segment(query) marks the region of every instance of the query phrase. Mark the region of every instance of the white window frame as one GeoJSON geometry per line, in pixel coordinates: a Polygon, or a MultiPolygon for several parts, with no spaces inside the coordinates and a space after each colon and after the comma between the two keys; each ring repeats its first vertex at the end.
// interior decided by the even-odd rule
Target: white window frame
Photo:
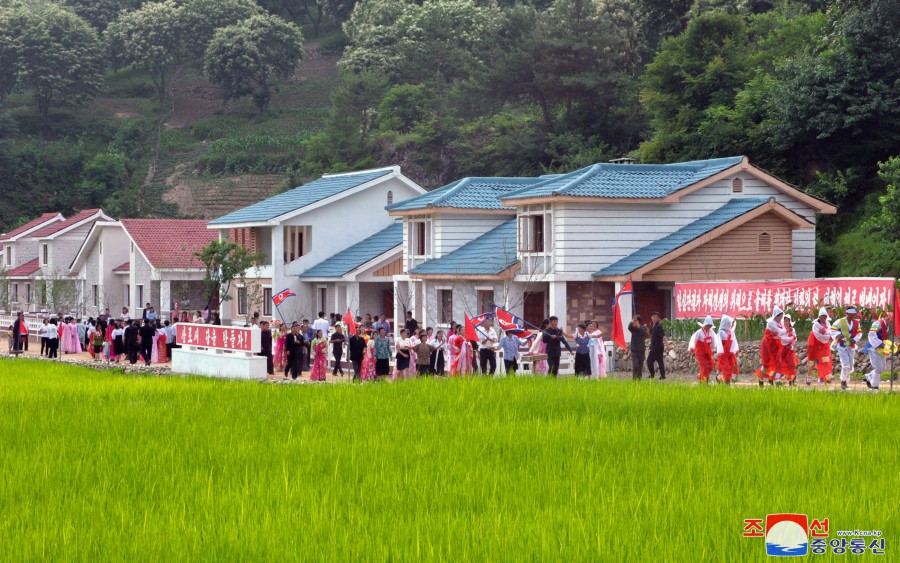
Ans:
{"type": "Polygon", "coordinates": [[[272,304],[273,293],[273,289],[271,285],[263,285],[262,290],[263,300],[262,315],[268,317],[272,317],[273,302],[272,304]]]}
{"type": "Polygon", "coordinates": [[[25,303],[31,304],[33,300],[34,295],[32,289],[32,284],[28,282],[24,283],[25,295],[25,300],[24,298],[25,303]]]}
{"type": "Polygon", "coordinates": [[[536,255],[550,255],[553,244],[553,217],[552,208],[547,204],[542,206],[526,206],[518,216],[517,231],[518,231],[517,242],[518,252],[525,254],[536,255]],[[539,216],[543,218],[543,233],[542,240],[543,248],[537,250],[534,245],[533,218],[539,216]]]}
{"type": "Polygon", "coordinates": [[[47,266],[49,263],[49,244],[44,242],[41,246],[41,262],[42,266],[47,266]]]}
{"type": "Polygon", "coordinates": [[[135,289],[136,287],[136,301],[138,305],[136,307],[140,308],[144,302],[144,284],[136,284],[135,289]]]}
{"type": "Polygon", "coordinates": [[[94,307],[98,307],[99,305],[99,285],[97,284],[92,284],[92,303],[94,307]]]}
{"type": "Polygon", "coordinates": [[[326,303],[327,299],[327,285],[316,285],[316,299],[317,303],[316,314],[319,312],[324,312],[326,316],[330,313],[326,303]]]}
{"type": "Polygon", "coordinates": [[[244,316],[248,314],[249,305],[248,300],[249,302],[248,288],[244,285],[236,285],[236,307],[238,316],[244,316]],[[243,300],[241,296],[243,293],[243,300]]]}
{"type": "Polygon", "coordinates": [[[433,252],[433,223],[431,218],[416,218],[410,220],[408,224],[409,240],[409,254],[414,258],[428,258],[432,256],[433,252]],[[425,240],[420,244],[420,227],[425,240]],[[420,245],[424,253],[418,253],[420,245]]]}
{"type": "Polygon", "coordinates": [[[123,297],[124,307],[131,308],[130,291],[130,284],[123,284],[123,297]]]}
{"type": "Polygon", "coordinates": [[[19,286],[18,282],[12,282],[12,292],[11,292],[14,297],[13,302],[18,303],[19,301],[19,286]]]}
{"type": "Polygon", "coordinates": [[[450,321],[452,321],[454,312],[453,309],[453,288],[450,286],[436,286],[436,292],[437,310],[438,324],[442,326],[449,326],[450,321]],[[445,320],[443,315],[444,311],[442,295],[444,291],[450,291],[450,306],[449,317],[445,320]]]}
{"type": "Polygon", "coordinates": [[[6,264],[8,267],[12,266],[13,256],[13,247],[11,246],[6,246],[6,264]]]}
{"type": "Polygon", "coordinates": [[[283,255],[284,263],[289,264],[311,253],[312,252],[311,235],[312,226],[308,225],[285,225],[282,227],[283,255]],[[296,238],[296,234],[301,235],[301,240],[299,244],[295,246],[296,238]],[[299,245],[299,249],[294,247],[299,245]]]}

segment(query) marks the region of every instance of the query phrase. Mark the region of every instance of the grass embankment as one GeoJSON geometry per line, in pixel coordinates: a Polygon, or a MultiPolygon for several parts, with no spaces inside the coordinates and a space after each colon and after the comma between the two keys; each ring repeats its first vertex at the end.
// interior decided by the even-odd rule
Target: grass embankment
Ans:
{"type": "Polygon", "coordinates": [[[0,362],[0,531],[5,559],[226,559],[429,560],[752,561],[764,559],[764,540],[741,538],[743,519],[778,512],[798,512],[829,519],[833,529],[879,529],[885,532],[888,553],[896,552],[900,529],[897,489],[900,432],[895,398],[888,395],[821,393],[607,381],[553,380],[530,378],[420,381],[374,385],[282,386],[192,378],[135,378],[61,365],[18,360],[0,362]]]}

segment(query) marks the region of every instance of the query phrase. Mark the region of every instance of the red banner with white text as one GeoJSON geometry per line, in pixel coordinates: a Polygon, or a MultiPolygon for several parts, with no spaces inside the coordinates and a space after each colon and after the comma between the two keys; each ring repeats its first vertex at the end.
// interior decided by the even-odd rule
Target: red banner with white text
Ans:
{"type": "Polygon", "coordinates": [[[176,323],[176,342],[180,345],[184,346],[201,347],[210,349],[257,353],[260,349],[261,337],[258,329],[187,323],[176,323]]]}
{"type": "Polygon", "coordinates": [[[676,283],[674,293],[676,318],[701,318],[709,314],[715,317],[727,314],[733,317],[749,317],[755,315],[770,315],[775,305],[783,309],[793,309],[814,315],[820,307],[846,307],[851,305],[864,308],[886,310],[892,308],[895,280],[891,278],[829,278],[824,279],[800,280],[682,283],[676,283]]]}

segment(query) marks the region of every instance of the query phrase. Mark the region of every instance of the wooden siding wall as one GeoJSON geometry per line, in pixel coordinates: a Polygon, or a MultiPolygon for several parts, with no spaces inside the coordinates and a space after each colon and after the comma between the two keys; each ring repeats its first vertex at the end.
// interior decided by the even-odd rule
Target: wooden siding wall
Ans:
{"type": "Polygon", "coordinates": [[[671,281],[727,279],[766,279],[790,277],[792,269],[792,230],[790,225],[776,214],[769,212],[661,266],[643,277],[647,281],[671,281]],[[764,232],[771,234],[771,252],[758,252],[758,236],[764,232]]]}
{"type": "MultiPolygon", "coordinates": [[[[734,198],[774,197],[777,202],[813,223],[816,215],[813,209],[748,174],[735,175],[743,179],[743,193],[732,194],[732,176],[681,198],[681,203],[670,205],[636,204],[564,203],[555,205],[553,211],[553,223],[555,245],[553,261],[554,271],[571,279],[584,278],[604,267],[636,251],[650,243],[708,214],[734,198]]],[[[813,229],[794,231],[791,236],[793,251],[793,262],[790,269],[779,277],[809,278],[815,276],[815,233],[813,229]]]]}
{"type": "MultiPolygon", "coordinates": [[[[511,212],[509,216],[501,215],[493,215],[443,214],[434,216],[434,246],[435,258],[438,258],[456,249],[495,228],[513,217],[511,212]]],[[[510,251],[515,252],[515,247],[510,251]]]]}
{"type": "Polygon", "coordinates": [[[384,266],[374,271],[372,275],[376,277],[389,277],[402,274],[403,266],[403,260],[401,256],[395,260],[384,266]]]}

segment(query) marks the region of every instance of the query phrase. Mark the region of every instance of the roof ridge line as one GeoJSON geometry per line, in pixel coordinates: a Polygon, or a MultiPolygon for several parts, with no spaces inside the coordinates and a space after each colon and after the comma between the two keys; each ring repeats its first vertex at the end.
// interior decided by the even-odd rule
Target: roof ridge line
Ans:
{"type": "Polygon", "coordinates": [[[436,207],[436,204],[444,201],[461,190],[465,186],[471,183],[472,177],[466,177],[457,181],[456,185],[452,187],[438,197],[430,201],[428,205],[432,207],[436,207]]]}
{"type": "Polygon", "coordinates": [[[364,174],[382,171],[386,171],[400,173],[400,165],[392,165],[389,166],[363,170],[330,174],[323,173],[320,178],[328,178],[364,174]]]}
{"type": "Polygon", "coordinates": [[[568,182],[561,187],[551,192],[556,195],[563,194],[566,190],[570,189],[585,179],[590,178],[598,172],[602,170],[602,163],[595,163],[586,171],[577,177],[568,182]]]}

